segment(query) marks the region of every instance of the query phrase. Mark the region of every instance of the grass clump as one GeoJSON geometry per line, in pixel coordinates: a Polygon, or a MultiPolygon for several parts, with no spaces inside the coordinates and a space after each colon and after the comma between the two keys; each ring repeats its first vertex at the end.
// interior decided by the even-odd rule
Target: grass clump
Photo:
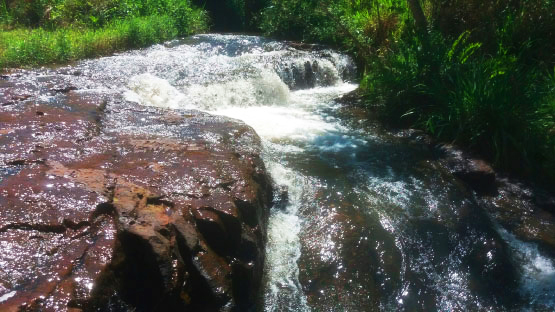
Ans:
{"type": "MultiPolygon", "coordinates": [[[[484,9],[484,2],[470,7],[477,10],[475,24],[455,23],[459,15],[471,21],[472,12],[452,11],[455,15],[453,23],[457,28],[445,22],[446,16],[428,15],[430,25],[425,34],[419,34],[413,24],[408,23],[388,52],[379,57],[370,57],[374,65],[365,77],[363,85],[374,104],[378,103],[383,116],[390,122],[401,126],[422,128],[444,141],[453,142],[470,148],[500,167],[515,173],[553,183],[555,179],[554,108],[555,82],[553,78],[555,56],[544,52],[554,49],[553,42],[547,39],[553,31],[548,24],[553,23],[554,3],[537,3],[530,8],[531,1],[519,6],[507,2],[501,11],[496,8],[484,9]],[[531,9],[542,16],[532,16],[531,9]],[[531,24],[530,19],[537,21],[531,24]]],[[[435,8],[443,14],[450,11],[435,8]]]]}

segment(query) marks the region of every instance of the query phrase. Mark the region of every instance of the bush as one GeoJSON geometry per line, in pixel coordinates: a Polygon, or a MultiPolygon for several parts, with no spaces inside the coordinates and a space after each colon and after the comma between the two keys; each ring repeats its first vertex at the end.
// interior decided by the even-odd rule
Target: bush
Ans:
{"type": "Polygon", "coordinates": [[[337,42],[336,32],[337,26],[333,20],[331,20],[328,11],[327,1],[309,0],[271,0],[269,6],[262,11],[262,15],[260,27],[264,32],[282,38],[288,38],[300,40],[304,40],[326,42],[337,42]]]}
{"type": "Polygon", "coordinates": [[[142,47],[154,43],[171,39],[178,35],[179,31],[172,18],[168,16],[149,16],[145,17],[136,17],[123,20],[116,20],[99,29],[64,28],[56,31],[48,31],[40,28],[31,30],[18,30],[5,32],[0,35],[2,42],[0,49],[0,66],[4,68],[25,65],[35,66],[44,64],[64,62],[107,54],[130,47],[142,47]]]}
{"type": "Polygon", "coordinates": [[[555,181],[555,144],[553,138],[554,83],[553,75],[547,75],[547,65],[552,61],[550,56],[532,61],[531,54],[536,54],[534,46],[542,44],[530,38],[523,42],[513,36],[521,25],[512,18],[506,17],[514,22],[496,30],[496,50],[477,41],[483,34],[476,35],[467,30],[452,40],[448,34],[433,30],[424,39],[407,24],[398,41],[390,47],[391,53],[371,57],[372,70],[363,80],[362,84],[371,99],[372,106],[378,103],[382,114],[389,122],[399,126],[421,128],[443,140],[453,142],[469,147],[501,167],[527,176],[534,175],[555,181]]]}
{"type": "Polygon", "coordinates": [[[207,29],[207,16],[203,10],[192,7],[188,0],[98,0],[93,2],[81,0],[39,0],[37,1],[12,1],[0,8],[4,29],[25,25],[32,28],[23,28],[0,31],[0,68],[65,62],[82,58],[102,55],[127,48],[140,47],[174,38],[179,35],[189,35],[207,29]]]}
{"type": "Polygon", "coordinates": [[[93,1],[79,0],[36,0],[34,1],[9,1],[0,8],[0,16],[4,16],[3,24],[18,25],[28,27],[41,27],[51,30],[63,27],[100,28],[114,20],[128,19],[134,17],[158,15],[166,15],[172,17],[184,32],[191,27],[205,27],[206,21],[205,13],[199,9],[193,8],[189,0],[97,0],[93,1]]]}
{"type": "Polygon", "coordinates": [[[193,0],[194,4],[205,9],[209,12],[214,29],[218,31],[243,31],[258,30],[257,26],[258,16],[261,10],[265,7],[269,0],[193,0]]]}

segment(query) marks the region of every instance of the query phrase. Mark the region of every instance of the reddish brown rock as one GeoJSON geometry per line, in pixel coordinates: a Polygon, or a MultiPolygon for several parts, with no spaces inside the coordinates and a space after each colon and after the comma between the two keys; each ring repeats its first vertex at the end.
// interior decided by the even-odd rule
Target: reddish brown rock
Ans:
{"type": "Polygon", "coordinates": [[[39,89],[56,93],[56,102],[43,102],[32,96],[0,110],[0,145],[3,149],[0,159],[0,276],[0,310],[13,311],[23,310],[66,311],[119,309],[128,310],[245,311],[254,307],[261,281],[264,252],[265,223],[271,198],[270,184],[260,157],[260,141],[252,129],[238,122],[193,111],[166,111],[141,107],[77,90],[57,80],[37,78],[39,89]]]}
{"type": "MultiPolygon", "coordinates": [[[[311,307],[317,310],[332,306],[342,310],[364,310],[368,307],[378,306],[380,301],[385,301],[394,295],[387,290],[400,283],[401,257],[392,240],[384,239],[384,229],[376,222],[353,207],[351,203],[344,201],[339,203],[330,203],[329,208],[320,208],[319,218],[315,218],[309,221],[301,236],[303,241],[301,256],[299,260],[300,273],[299,278],[308,302],[311,307]]],[[[318,195],[317,201],[326,197],[318,195]]]]}
{"type": "Polygon", "coordinates": [[[488,195],[495,194],[497,189],[495,172],[491,166],[484,161],[479,159],[475,159],[466,155],[461,151],[450,145],[443,145],[439,147],[439,151],[443,154],[443,162],[445,166],[450,172],[468,185],[473,190],[482,195],[488,195]]]}
{"type": "Polygon", "coordinates": [[[490,199],[484,198],[479,199],[482,206],[495,217],[497,222],[512,233],[519,239],[523,241],[532,242],[536,243],[541,250],[543,252],[551,257],[555,257],[555,219],[553,212],[549,210],[548,205],[553,199],[548,192],[537,187],[534,187],[505,178],[498,181],[499,185],[498,195],[490,199]]]}
{"type": "Polygon", "coordinates": [[[0,303],[0,310],[5,311],[17,311],[24,307],[46,311],[61,311],[66,310],[80,300],[89,298],[96,278],[101,274],[111,259],[114,246],[115,226],[110,218],[100,217],[91,224],[75,230],[71,229],[58,233],[45,231],[41,229],[36,230],[31,228],[19,229],[12,229],[0,232],[0,245],[2,249],[0,259],[3,269],[0,275],[0,282],[4,289],[3,296],[8,299],[0,303]]]}

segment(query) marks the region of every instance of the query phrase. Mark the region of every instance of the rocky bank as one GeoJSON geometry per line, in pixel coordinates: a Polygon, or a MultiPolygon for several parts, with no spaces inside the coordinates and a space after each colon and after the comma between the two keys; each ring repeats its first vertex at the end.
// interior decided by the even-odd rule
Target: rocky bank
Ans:
{"type": "Polygon", "coordinates": [[[238,121],[194,111],[166,110],[142,107],[106,93],[97,93],[92,89],[79,90],[70,82],[80,74],[50,75],[20,72],[0,78],[0,268],[0,311],[84,311],[95,310],[128,311],[247,311],[255,308],[263,273],[265,229],[271,194],[271,185],[260,156],[260,140],[251,128],[238,121]],[[42,98],[44,94],[54,95],[55,100],[42,98]]]}

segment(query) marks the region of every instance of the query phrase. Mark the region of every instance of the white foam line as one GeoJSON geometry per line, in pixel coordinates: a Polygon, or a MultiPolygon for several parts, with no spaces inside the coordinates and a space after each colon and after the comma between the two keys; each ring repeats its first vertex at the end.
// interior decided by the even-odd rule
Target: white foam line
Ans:
{"type": "Polygon", "coordinates": [[[283,210],[274,209],[271,214],[268,227],[268,240],[266,248],[266,260],[265,267],[267,286],[265,297],[265,311],[310,311],[299,281],[299,269],[297,263],[301,255],[300,233],[302,221],[297,214],[301,201],[301,195],[303,186],[302,177],[290,170],[268,159],[265,159],[268,169],[277,184],[287,186],[289,198],[289,205],[283,210]],[[284,307],[284,300],[288,307],[284,307]]]}
{"type": "Polygon", "coordinates": [[[522,241],[502,227],[498,226],[498,231],[501,236],[510,246],[516,258],[517,262],[521,267],[521,279],[520,292],[524,295],[529,297],[532,307],[538,305],[542,308],[547,308],[555,310],[555,264],[552,260],[541,255],[536,244],[522,241]]]}
{"type": "Polygon", "coordinates": [[[0,303],[4,302],[13,297],[14,295],[15,297],[16,291],[12,291],[10,292],[9,292],[0,297],[0,303]]]}

